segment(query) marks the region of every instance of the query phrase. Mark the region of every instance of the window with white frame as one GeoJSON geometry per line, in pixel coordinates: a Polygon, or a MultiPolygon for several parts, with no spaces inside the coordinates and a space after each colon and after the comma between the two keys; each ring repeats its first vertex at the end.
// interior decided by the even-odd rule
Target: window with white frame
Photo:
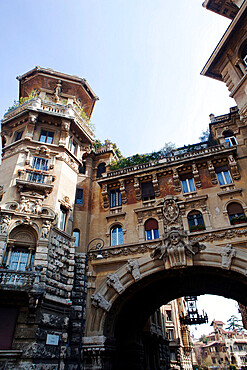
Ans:
{"type": "Polygon", "coordinates": [[[115,226],[111,229],[111,246],[122,245],[123,243],[123,230],[121,226],[119,225],[115,226]]]}
{"type": "Polygon", "coordinates": [[[58,227],[63,231],[65,231],[66,223],[67,215],[67,211],[61,204],[60,209],[59,218],[58,227]]]}
{"type": "Polygon", "coordinates": [[[233,146],[238,144],[237,140],[232,130],[227,130],[223,132],[224,137],[225,141],[225,142],[229,142],[230,146],[233,146]]]}
{"type": "Polygon", "coordinates": [[[33,160],[32,164],[32,168],[39,170],[42,170],[47,171],[48,165],[48,159],[46,159],[38,157],[34,157],[33,160]]]}
{"type": "Polygon", "coordinates": [[[41,129],[40,138],[39,136],[39,141],[42,142],[49,144],[52,144],[54,135],[54,132],[49,131],[47,130],[41,129]]]}
{"type": "Polygon", "coordinates": [[[181,180],[183,193],[186,193],[196,191],[195,182],[194,184],[194,180],[191,176],[191,178],[186,178],[181,180]]]}
{"type": "Polygon", "coordinates": [[[219,184],[219,185],[223,185],[230,184],[233,182],[229,171],[227,167],[219,167],[215,169],[215,170],[219,184]]]}
{"type": "Polygon", "coordinates": [[[145,222],[145,228],[146,240],[149,240],[158,239],[159,237],[158,223],[157,220],[153,219],[150,219],[145,222]]]}
{"type": "Polygon", "coordinates": [[[122,204],[122,198],[121,193],[119,189],[115,189],[110,191],[110,206],[111,208],[121,206],[122,204]]]}

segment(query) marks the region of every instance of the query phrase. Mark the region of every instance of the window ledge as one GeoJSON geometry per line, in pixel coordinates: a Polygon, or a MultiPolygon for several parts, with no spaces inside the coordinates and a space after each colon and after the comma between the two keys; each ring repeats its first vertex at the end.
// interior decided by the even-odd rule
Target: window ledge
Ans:
{"type": "Polygon", "coordinates": [[[195,191],[191,192],[183,193],[183,197],[184,196],[187,198],[191,198],[196,196],[197,195],[197,191],[195,191]]]}
{"type": "Polygon", "coordinates": [[[23,352],[22,350],[13,350],[7,349],[9,350],[0,350],[0,359],[8,358],[9,359],[13,358],[14,359],[21,356],[23,352]]]}
{"type": "Polygon", "coordinates": [[[240,195],[242,192],[242,188],[228,188],[228,186],[224,185],[225,186],[221,186],[222,191],[221,191],[216,194],[220,197],[224,197],[225,196],[239,193],[240,195]]]}
{"type": "Polygon", "coordinates": [[[126,213],[127,212],[122,212],[122,211],[121,207],[118,211],[117,209],[117,212],[112,212],[112,211],[111,209],[110,214],[106,215],[106,217],[107,219],[117,217],[125,217],[126,213]]]}
{"type": "Polygon", "coordinates": [[[142,201],[143,205],[143,207],[150,207],[154,205],[156,201],[157,200],[154,199],[150,200],[142,201]]]}

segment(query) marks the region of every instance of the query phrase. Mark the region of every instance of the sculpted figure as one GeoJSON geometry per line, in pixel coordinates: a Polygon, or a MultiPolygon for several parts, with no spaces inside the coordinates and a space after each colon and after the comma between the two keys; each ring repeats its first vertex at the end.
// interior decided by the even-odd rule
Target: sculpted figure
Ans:
{"type": "Polygon", "coordinates": [[[141,279],[142,277],[139,269],[139,265],[137,260],[130,259],[128,260],[128,264],[127,268],[128,270],[132,275],[135,281],[137,281],[141,279]]]}
{"type": "Polygon", "coordinates": [[[8,227],[11,217],[7,215],[3,215],[0,222],[0,233],[4,234],[8,232],[8,227]]]}
{"type": "Polygon", "coordinates": [[[183,239],[184,239],[184,235],[178,230],[172,230],[166,234],[162,239],[161,245],[157,247],[151,255],[153,259],[156,255],[159,255],[159,259],[164,259],[168,258],[170,263],[171,268],[178,266],[183,266],[187,264],[186,259],[186,255],[195,255],[201,249],[205,249],[205,246],[201,245],[198,243],[193,244],[193,245],[185,243],[183,239]]]}
{"type": "Polygon", "coordinates": [[[21,196],[20,204],[19,207],[19,211],[22,212],[29,213],[30,211],[30,205],[28,201],[25,197],[26,196],[21,196]]]}
{"type": "Polygon", "coordinates": [[[44,221],[43,225],[42,226],[42,238],[47,239],[48,239],[49,235],[50,227],[50,222],[48,221],[44,221]]]}
{"type": "Polygon", "coordinates": [[[34,214],[40,214],[41,212],[42,201],[41,199],[37,199],[35,203],[32,210],[34,214]]]}
{"type": "Polygon", "coordinates": [[[91,296],[92,304],[97,308],[99,307],[105,310],[105,311],[109,311],[111,306],[111,305],[104,297],[101,293],[96,293],[91,296]]]}
{"type": "Polygon", "coordinates": [[[107,284],[112,287],[120,294],[124,291],[124,287],[120,281],[119,276],[115,273],[109,273],[107,277],[107,284]]]}
{"type": "Polygon", "coordinates": [[[222,261],[222,268],[228,269],[229,270],[231,266],[232,258],[235,257],[236,253],[237,252],[233,249],[231,244],[227,244],[226,246],[222,247],[221,251],[222,261]]]}

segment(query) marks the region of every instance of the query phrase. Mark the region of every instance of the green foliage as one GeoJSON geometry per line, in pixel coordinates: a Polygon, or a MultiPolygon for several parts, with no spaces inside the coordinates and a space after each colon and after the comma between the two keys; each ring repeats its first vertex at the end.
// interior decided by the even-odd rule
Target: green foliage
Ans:
{"type": "Polygon", "coordinates": [[[172,155],[172,154],[175,149],[175,144],[171,143],[166,143],[164,147],[160,150],[159,151],[146,154],[136,154],[132,156],[126,158],[122,157],[117,161],[113,161],[110,165],[110,170],[114,170],[122,168],[130,167],[136,165],[142,164],[150,162],[157,162],[163,157],[172,155]]]}
{"type": "Polygon", "coordinates": [[[38,94],[37,90],[32,90],[30,94],[29,93],[28,97],[22,97],[17,101],[18,100],[14,100],[14,102],[12,106],[8,108],[8,112],[9,112],[15,109],[26,102],[37,97],[38,95],[38,94]]]}
{"type": "Polygon", "coordinates": [[[199,341],[204,343],[207,344],[209,340],[209,337],[208,339],[204,333],[199,339],[199,341]]]}
{"type": "Polygon", "coordinates": [[[87,124],[94,133],[95,131],[95,125],[91,122],[89,118],[86,114],[83,108],[80,108],[78,105],[74,104],[74,106],[79,113],[83,120],[86,121],[87,124]]]}
{"type": "Polygon", "coordinates": [[[207,142],[208,144],[208,146],[214,146],[218,144],[217,140],[214,139],[212,131],[208,128],[207,130],[203,131],[202,132],[200,137],[199,138],[200,142],[207,142]]]}
{"type": "Polygon", "coordinates": [[[240,324],[238,323],[242,321],[235,316],[236,315],[231,315],[231,317],[227,320],[228,328],[227,326],[226,330],[230,330],[234,331],[236,328],[237,332],[240,332],[244,330],[244,329],[242,324],[240,324]]]}
{"type": "Polygon", "coordinates": [[[101,141],[97,139],[97,141],[96,139],[93,145],[94,149],[99,149],[109,144],[112,144],[112,146],[116,154],[119,159],[123,158],[123,157],[120,150],[117,146],[116,143],[111,142],[109,139],[105,139],[104,143],[103,141],[102,143],[101,141]]]}

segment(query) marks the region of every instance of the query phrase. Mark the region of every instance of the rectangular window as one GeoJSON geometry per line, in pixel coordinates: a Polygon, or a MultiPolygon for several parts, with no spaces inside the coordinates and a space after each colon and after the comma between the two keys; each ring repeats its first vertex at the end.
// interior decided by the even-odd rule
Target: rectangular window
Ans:
{"type": "Polygon", "coordinates": [[[186,193],[196,191],[196,190],[193,178],[188,178],[186,179],[181,181],[182,183],[183,194],[184,193],[186,193]]]}
{"type": "Polygon", "coordinates": [[[14,141],[17,141],[21,139],[22,137],[23,131],[18,131],[20,132],[16,132],[14,141]]]}
{"type": "Polygon", "coordinates": [[[117,189],[115,190],[111,190],[110,193],[110,205],[111,209],[113,207],[117,207],[122,205],[122,201],[121,192],[117,189]]]}
{"type": "Polygon", "coordinates": [[[69,144],[69,149],[72,153],[72,154],[76,155],[77,151],[77,145],[75,141],[74,142],[73,137],[70,137],[69,144]]]}
{"type": "Polygon", "coordinates": [[[42,142],[49,144],[52,144],[54,135],[54,132],[46,131],[48,130],[41,129],[40,138],[39,136],[39,141],[42,142]]]}
{"type": "Polygon", "coordinates": [[[83,204],[84,190],[85,189],[77,188],[76,191],[76,198],[75,203],[78,204],[83,204]]]}
{"type": "Polygon", "coordinates": [[[66,209],[64,209],[61,205],[60,209],[59,222],[59,227],[63,232],[65,229],[66,221],[67,213],[66,209]]]}
{"type": "Polygon", "coordinates": [[[48,166],[48,159],[46,159],[38,157],[34,157],[33,159],[32,168],[34,168],[38,170],[48,171],[47,170],[48,166]]]}
{"type": "Polygon", "coordinates": [[[220,186],[221,185],[231,184],[232,182],[231,176],[229,171],[226,167],[216,168],[215,171],[217,175],[217,178],[220,186]]]}
{"type": "Polygon", "coordinates": [[[141,183],[142,199],[144,201],[154,199],[155,199],[155,195],[154,191],[153,184],[152,182],[141,183]]]}
{"type": "Polygon", "coordinates": [[[225,138],[225,142],[229,142],[231,147],[232,146],[233,146],[238,144],[236,139],[235,136],[230,136],[232,137],[227,137],[225,138]]]}
{"type": "Polygon", "coordinates": [[[30,172],[28,175],[28,181],[33,182],[40,183],[44,183],[45,181],[45,175],[41,173],[34,172],[30,172]]]}
{"type": "Polygon", "coordinates": [[[146,240],[151,240],[160,238],[159,237],[159,233],[158,229],[153,229],[151,230],[147,230],[146,233],[146,240]]]}

